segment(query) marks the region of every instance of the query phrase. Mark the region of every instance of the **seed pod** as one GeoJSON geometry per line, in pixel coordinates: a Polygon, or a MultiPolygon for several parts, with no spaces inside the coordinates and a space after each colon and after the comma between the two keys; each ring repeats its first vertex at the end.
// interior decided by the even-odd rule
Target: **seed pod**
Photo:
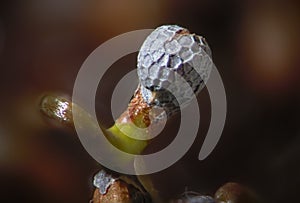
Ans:
{"type": "Polygon", "coordinates": [[[215,198],[217,202],[218,203],[261,203],[261,201],[255,193],[248,188],[237,183],[226,183],[226,184],[219,188],[215,194],[215,198]]]}
{"type": "Polygon", "coordinates": [[[103,169],[97,174],[95,175],[94,180],[94,185],[98,188],[94,192],[93,203],[150,203],[150,196],[140,187],[139,183],[136,183],[134,179],[127,177],[123,177],[121,176],[117,177],[107,173],[103,169]]]}
{"type": "Polygon", "coordinates": [[[141,47],[138,57],[138,72],[139,80],[142,86],[141,90],[145,101],[148,103],[164,107],[169,115],[174,114],[179,106],[186,105],[204,86],[209,76],[209,74],[212,68],[211,51],[208,45],[203,37],[190,33],[187,29],[174,25],[166,25],[159,27],[149,35],[141,47]]]}

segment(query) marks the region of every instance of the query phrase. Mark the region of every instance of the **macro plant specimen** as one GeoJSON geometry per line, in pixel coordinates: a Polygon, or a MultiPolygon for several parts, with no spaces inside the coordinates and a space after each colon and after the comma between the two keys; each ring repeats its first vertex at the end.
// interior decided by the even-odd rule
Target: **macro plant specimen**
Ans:
{"type": "MultiPolygon", "coordinates": [[[[174,25],[164,25],[153,31],[147,38],[143,44],[138,55],[137,69],[139,80],[139,84],[124,113],[116,120],[114,125],[108,129],[103,129],[105,135],[112,145],[123,151],[133,154],[141,154],[151,143],[150,139],[134,139],[134,137],[141,138],[151,138],[162,125],[164,121],[177,113],[191,102],[204,86],[208,79],[212,66],[211,51],[207,43],[204,38],[195,34],[191,34],[187,29],[174,25]],[[148,129],[140,132],[140,128],[148,129]]],[[[166,200],[156,189],[151,183],[151,179],[144,178],[142,179],[138,176],[130,176],[119,174],[99,166],[100,170],[95,176],[93,182],[96,189],[92,200],[94,203],[107,202],[129,203],[142,202],[163,202],[170,201],[174,202],[205,203],[209,203],[220,202],[227,203],[231,202],[236,203],[240,202],[235,194],[229,195],[224,199],[222,195],[224,193],[222,189],[216,198],[209,196],[192,193],[187,193],[182,197],[172,200],[166,200]]],[[[72,109],[76,108],[81,114],[83,124],[93,128],[97,121],[91,121],[89,117],[89,113],[79,106],[73,103],[66,98],[54,95],[46,95],[42,100],[40,104],[41,113],[65,125],[73,126],[72,113],[72,109]]]]}

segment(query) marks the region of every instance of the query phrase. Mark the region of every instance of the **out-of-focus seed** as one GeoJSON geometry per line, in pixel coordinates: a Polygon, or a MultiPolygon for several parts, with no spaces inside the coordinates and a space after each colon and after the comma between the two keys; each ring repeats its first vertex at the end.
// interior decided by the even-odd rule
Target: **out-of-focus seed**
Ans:
{"type": "Polygon", "coordinates": [[[58,122],[59,123],[66,125],[72,126],[73,124],[72,111],[72,102],[70,101],[66,98],[54,95],[46,95],[41,99],[40,106],[40,110],[45,116],[58,122]]]}
{"type": "Polygon", "coordinates": [[[218,203],[261,203],[261,201],[259,197],[250,189],[240,184],[231,182],[232,183],[227,183],[218,189],[216,193],[215,194],[215,198],[217,202],[218,203]]]}

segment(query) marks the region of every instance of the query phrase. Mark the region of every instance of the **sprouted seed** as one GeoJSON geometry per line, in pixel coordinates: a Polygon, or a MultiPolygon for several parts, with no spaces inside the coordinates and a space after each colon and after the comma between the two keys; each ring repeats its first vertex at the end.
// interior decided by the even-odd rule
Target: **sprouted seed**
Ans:
{"type": "MultiPolygon", "coordinates": [[[[187,105],[204,86],[208,79],[213,64],[211,58],[211,51],[204,38],[195,34],[191,34],[187,29],[174,25],[164,25],[154,30],[147,38],[143,44],[138,55],[137,64],[137,70],[140,83],[133,97],[124,113],[115,121],[115,125],[105,131],[105,134],[110,141],[121,150],[128,151],[139,155],[149,143],[148,141],[135,140],[125,135],[117,126],[125,126],[132,133],[137,133],[132,126],[147,127],[150,125],[149,113],[152,107],[162,107],[165,111],[167,116],[171,116],[178,112],[181,106],[187,105]],[[181,82],[183,77],[185,82],[181,82]]],[[[94,194],[93,203],[115,201],[113,198],[125,198],[124,202],[150,202],[148,194],[143,187],[152,195],[153,200],[156,195],[153,188],[146,188],[146,185],[151,185],[151,183],[141,183],[145,185],[140,186],[140,183],[124,176],[116,178],[102,170],[94,177],[94,184],[97,189],[94,194]],[[117,192],[124,192],[125,196],[114,194],[117,192]],[[129,195],[133,201],[127,201],[129,195]],[[131,188],[134,187],[133,193],[131,188]]],[[[42,98],[40,105],[41,112],[46,116],[60,123],[73,126],[72,111],[72,106],[78,106],[65,98],[54,95],[47,95],[42,98]]],[[[186,194],[183,197],[184,201],[178,201],[176,202],[197,203],[214,203],[214,199],[208,196],[186,194]]],[[[81,111],[84,118],[85,123],[94,122],[88,125],[92,128],[97,122],[89,120],[88,115],[80,106],[81,111]]],[[[159,127],[161,115],[158,113],[154,128],[159,127]]],[[[148,133],[153,133],[150,129],[148,133]]]]}

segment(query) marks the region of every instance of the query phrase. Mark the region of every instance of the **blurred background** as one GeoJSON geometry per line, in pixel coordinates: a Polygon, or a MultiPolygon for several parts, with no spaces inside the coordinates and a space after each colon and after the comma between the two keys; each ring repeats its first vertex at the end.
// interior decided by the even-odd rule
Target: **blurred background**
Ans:
{"type": "MultiPolygon", "coordinates": [[[[187,28],[192,32],[205,36],[213,52],[213,59],[222,77],[227,94],[228,112],[224,131],[220,141],[211,155],[204,161],[198,161],[197,156],[209,125],[210,111],[209,98],[205,89],[198,97],[201,111],[201,121],[199,135],[191,150],[180,161],[170,168],[152,176],[154,181],[160,181],[157,187],[161,193],[167,197],[182,193],[185,189],[194,190],[206,194],[213,194],[219,186],[229,181],[238,181],[253,189],[267,202],[273,203],[298,201],[298,190],[300,186],[300,91],[300,37],[300,1],[266,0],[259,1],[245,0],[230,0],[226,1],[212,0],[187,0],[183,1],[171,0],[100,0],[96,1],[64,0],[2,0],[0,4],[0,189],[0,202],[46,202],[77,203],[89,202],[93,193],[92,176],[100,168],[82,146],[74,130],[52,125],[40,115],[38,105],[40,96],[47,92],[55,92],[71,95],[77,72],[88,55],[103,42],[117,35],[134,30],[148,28],[155,28],[163,24],[177,24],[187,28]]],[[[103,96],[97,98],[97,109],[104,126],[110,126],[113,121],[108,108],[112,91],[119,78],[135,66],[136,54],[132,54],[113,65],[109,79],[103,79],[100,92],[103,96]]],[[[171,135],[176,131],[172,130],[164,133],[171,135]]],[[[175,117],[171,122],[178,122],[175,117]]]]}

